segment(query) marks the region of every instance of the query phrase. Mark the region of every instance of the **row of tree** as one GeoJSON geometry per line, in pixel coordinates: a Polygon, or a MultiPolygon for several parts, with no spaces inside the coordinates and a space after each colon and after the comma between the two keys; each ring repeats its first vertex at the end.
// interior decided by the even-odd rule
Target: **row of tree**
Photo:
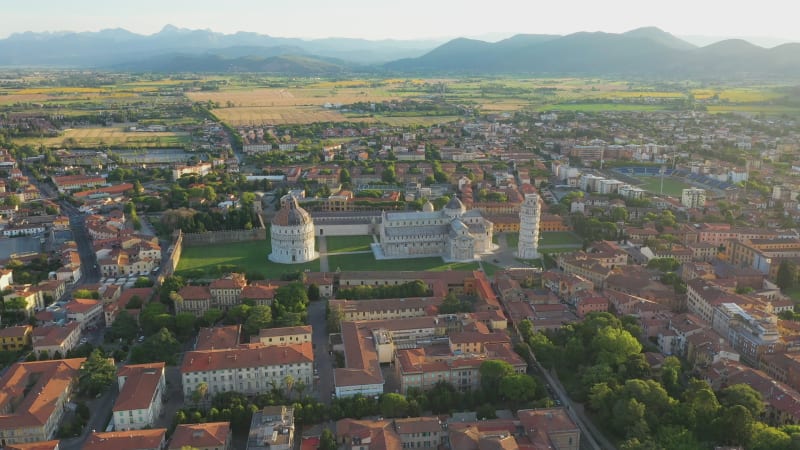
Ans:
{"type": "Polygon", "coordinates": [[[676,357],[667,357],[659,371],[652,370],[641,352],[643,347],[637,339],[641,332],[634,319],[625,317],[619,319],[608,313],[590,313],[584,322],[570,325],[549,334],[534,333],[530,324],[520,323],[520,335],[545,367],[554,368],[573,399],[587,402],[588,409],[604,431],[618,442],[620,450],[679,449],[702,449],[722,445],[744,446],[749,449],[768,450],[800,448],[797,427],[772,427],[759,421],[764,415],[764,403],[759,393],[746,385],[732,385],[716,393],[706,381],[693,378],[676,357]]]}

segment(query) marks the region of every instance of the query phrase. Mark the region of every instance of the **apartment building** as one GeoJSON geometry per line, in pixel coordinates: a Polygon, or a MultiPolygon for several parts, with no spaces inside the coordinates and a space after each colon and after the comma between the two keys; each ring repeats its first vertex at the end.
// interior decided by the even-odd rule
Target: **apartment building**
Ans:
{"type": "Polygon", "coordinates": [[[112,410],[113,414],[114,429],[118,431],[137,430],[152,426],[161,412],[163,403],[162,398],[166,388],[165,375],[165,363],[156,363],[133,365],[127,365],[121,368],[117,375],[119,394],[112,410]]]}
{"type": "Polygon", "coordinates": [[[265,346],[278,346],[299,344],[312,342],[312,328],[309,324],[304,326],[284,327],[264,329],[260,330],[258,336],[251,336],[251,342],[263,344],[265,346]]]}
{"type": "Polygon", "coordinates": [[[17,363],[13,364],[0,379],[0,445],[46,441],[54,437],[59,426],[77,379],[78,371],[86,358],[17,363]]]}
{"type": "Polygon", "coordinates": [[[258,345],[232,349],[212,350],[197,350],[186,353],[180,370],[182,379],[184,397],[188,402],[199,384],[204,383],[208,386],[208,396],[221,392],[235,391],[249,395],[255,395],[269,391],[274,385],[286,389],[289,375],[293,381],[301,381],[310,386],[313,381],[313,351],[311,342],[284,346],[264,346],[258,345]]]}
{"type": "Polygon", "coordinates": [[[84,444],[81,450],[164,450],[166,443],[166,429],[161,428],[157,429],[150,429],[123,431],[105,432],[92,432],[84,444]]]}
{"type": "Polygon", "coordinates": [[[211,423],[189,424],[179,424],[173,433],[167,450],[182,450],[189,448],[196,450],[232,450],[232,435],[230,422],[209,422],[211,423]]]}

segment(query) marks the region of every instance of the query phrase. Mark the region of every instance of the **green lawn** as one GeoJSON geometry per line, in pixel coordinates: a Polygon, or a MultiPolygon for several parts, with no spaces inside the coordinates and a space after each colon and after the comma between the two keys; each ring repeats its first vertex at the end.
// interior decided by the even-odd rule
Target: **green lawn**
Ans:
{"type": "Polygon", "coordinates": [[[509,249],[513,250],[517,249],[519,240],[519,233],[515,232],[507,232],[506,234],[505,232],[506,242],[509,249]]]}
{"type": "Polygon", "coordinates": [[[569,245],[576,244],[580,245],[583,241],[577,236],[570,232],[542,232],[540,234],[539,245],[569,245]]]}
{"type": "Polygon", "coordinates": [[[342,271],[435,271],[458,270],[477,270],[479,266],[478,262],[456,263],[444,263],[441,258],[435,257],[412,259],[384,260],[375,260],[372,254],[350,254],[346,255],[332,255],[328,257],[329,268],[332,272],[338,269],[342,271]]]}
{"type": "Polygon", "coordinates": [[[257,273],[269,279],[278,279],[282,274],[306,270],[319,271],[320,266],[318,260],[302,264],[279,264],[271,262],[267,258],[271,249],[268,241],[251,241],[249,242],[231,243],[199,246],[195,247],[184,247],[176,274],[190,278],[215,278],[227,272],[257,273]]]}
{"type": "MultiPolygon", "coordinates": [[[[682,194],[682,189],[690,188],[692,186],[679,180],[669,177],[663,177],[663,193],[670,196],[680,198],[682,194]]],[[[653,176],[651,177],[643,177],[637,178],[643,182],[639,187],[655,194],[660,194],[661,182],[661,176],[653,176]]]]}
{"type": "Polygon", "coordinates": [[[330,236],[325,237],[327,244],[327,249],[328,253],[338,253],[358,251],[370,251],[370,245],[373,241],[372,236],[330,236]]]}
{"type": "Polygon", "coordinates": [[[484,262],[483,261],[482,266],[487,277],[492,278],[497,271],[503,270],[503,267],[498,266],[491,263],[484,262]]]}
{"type": "Polygon", "coordinates": [[[791,298],[791,300],[797,304],[800,303],[800,287],[794,287],[787,290],[786,290],[785,294],[791,298]]]}

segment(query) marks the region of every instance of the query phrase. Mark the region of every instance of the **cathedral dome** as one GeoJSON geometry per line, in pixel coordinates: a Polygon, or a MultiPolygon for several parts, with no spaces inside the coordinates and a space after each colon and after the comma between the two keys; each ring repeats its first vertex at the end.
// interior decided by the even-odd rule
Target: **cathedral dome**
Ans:
{"type": "Polygon", "coordinates": [[[312,220],[307,211],[306,211],[298,205],[296,198],[290,196],[277,214],[276,214],[271,223],[278,226],[299,226],[312,223],[312,220]]]}
{"type": "Polygon", "coordinates": [[[465,210],[465,207],[461,201],[458,197],[454,195],[450,200],[445,207],[445,209],[452,210],[459,210],[461,211],[465,210]]]}
{"type": "Polygon", "coordinates": [[[430,201],[426,201],[423,206],[422,209],[423,212],[432,212],[435,210],[434,206],[430,201]]]}

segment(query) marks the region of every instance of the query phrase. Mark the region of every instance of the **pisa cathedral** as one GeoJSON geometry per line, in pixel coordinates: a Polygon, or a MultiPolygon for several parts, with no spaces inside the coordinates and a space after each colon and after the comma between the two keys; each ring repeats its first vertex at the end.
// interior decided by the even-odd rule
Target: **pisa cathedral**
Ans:
{"type": "Polygon", "coordinates": [[[479,210],[466,211],[464,204],[454,195],[442,211],[434,211],[433,205],[428,201],[424,206],[422,212],[383,213],[380,228],[380,244],[373,246],[377,259],[386,259],[440,257],[447,261],[469,261],[478,259],[480,254],[488,253],[494,249],[492,242],[493,224],[482,216],[479,210]]]}

